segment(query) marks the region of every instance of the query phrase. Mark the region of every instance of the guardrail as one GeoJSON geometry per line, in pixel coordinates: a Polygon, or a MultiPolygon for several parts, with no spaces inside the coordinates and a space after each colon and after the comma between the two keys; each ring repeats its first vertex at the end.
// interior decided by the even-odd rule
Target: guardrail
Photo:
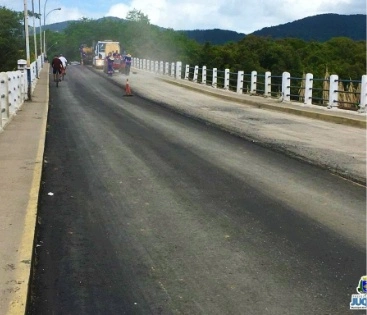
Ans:
{"type": "Polygon", "coordinates": [[[352,110],[362,114],[366,114],[367,98],[367,75],[362,75],[361,80],[348,80],[340,79],[337,74],[325,75],[325,78],[314,78],[312,73],[305,74],[300,78],[291,76],[290,72],[284,72],[279,75],[273,75],[270,71],[259,75],[256,70],[246,74],[243,70],[236,73],[230,72],[230,69],[218,70],[217,68],[209,69],[205,66],[200,67],[187,65],[184,68],[180,61],[173,63],[135,58],[132,58],[132,66],[136,68],[156,73],[194,82],[195,83],[208,85],[214,88],[218,88],[234,92],[240,94],[247,94],[279,99],[284,102],[294,102],[306,105],[315,105],[327,107],[329,109],[335,109],[352,110]]]}
{"type": "Polygon", "coordinates": [[[0,132],[7,125],[16,114],[19,109],[21,108],[25,101],[29,99],[29,93],[33,94],[37,81],[39,72],[40,72],[43,66],[43,56],[39,56],[36,61],[30,64],[29,70],[26,68],[26,64],[24,60],[18,60],[18,70],[5,72],[0,72],[0,132]]]}

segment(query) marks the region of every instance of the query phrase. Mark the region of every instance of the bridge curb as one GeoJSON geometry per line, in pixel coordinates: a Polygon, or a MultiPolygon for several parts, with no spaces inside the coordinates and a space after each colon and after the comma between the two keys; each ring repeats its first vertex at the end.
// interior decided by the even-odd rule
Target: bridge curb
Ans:
{"type": "MultiPolygon", "coordinates": [[[[324,113],[322,109],[311,110],[303,105],[293,105],[294,106],[299,106],[300,108],[291,107],[292,104],[288,104],[274,100],[271,103],[265,99],[263,100],[254,100],[242,99],[239,97],[223,94],[226,93],[231,93],[226,91],[211,91],[206,88],[198,87],[169,79],[157,77],[158,79],[170,84],[176,85],[187,89],[230,101],[236,102],[241,104],[254,106],[258,108],[263,108],[271,110],[283,112],[301,116],[333,123],[346,125],[365,129],[367,125],[366,120],[366,116],[362,116],[354,118],[342,116],[342,113],[335,112],[331,113],[324,113]]],[[[253,97],[252,95],[247,97],[253,97]]]]}

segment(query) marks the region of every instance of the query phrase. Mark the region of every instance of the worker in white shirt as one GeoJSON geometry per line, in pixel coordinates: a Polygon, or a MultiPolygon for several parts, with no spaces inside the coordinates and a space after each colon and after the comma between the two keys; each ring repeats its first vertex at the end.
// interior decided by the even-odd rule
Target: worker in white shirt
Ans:
{"type": "Polygon", "coordinates": [[[63,66],[63,70],[61,76],[62,74],[62,78],[63,80],[66,73],[67,61],[67,59],[62,55],[64,54],[60,54],[59,57],[59,58],[61,61],[63,66]]]}

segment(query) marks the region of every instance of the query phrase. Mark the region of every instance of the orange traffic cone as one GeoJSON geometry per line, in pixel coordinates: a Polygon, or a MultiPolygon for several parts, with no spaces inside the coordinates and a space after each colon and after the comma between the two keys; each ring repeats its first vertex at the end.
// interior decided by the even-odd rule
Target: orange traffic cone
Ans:
{"type": "Polygon", "coordinates": [[[125,88],[125,95],[128,96],[132,96],[132,92],[130,86],[128,78],[126,81],[125,88]]]}

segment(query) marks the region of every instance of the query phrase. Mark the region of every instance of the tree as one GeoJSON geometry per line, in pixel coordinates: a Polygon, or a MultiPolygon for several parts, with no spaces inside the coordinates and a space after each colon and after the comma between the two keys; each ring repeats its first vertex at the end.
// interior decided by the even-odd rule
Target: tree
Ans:
{"type": "Polygon", "coordinates": [[[25,58],[23,30],[23,22],[24,16],[22,13],[13,11],[8,9],[4,7],[0,7],[0,19],[2,25],[0,29],[0,71],[10,71],[16,69],[18,59],[25,58]]]}
{"type": "Polygon", "coordinates": [[[145,24],[150,24],[150,20],[149,20],[148,16],[141,12],[141,11],[134,8],[133,10],[129,11],[126,17],[126,20],[130,21],[139,22],[145,24]]]}
{"type": "Polygon", "coordinates": [[[29,17],[33,17],[33,16],[37,19],[41,19],[41,17],[42,15],[38,13],[30,11],[29,9],[28,11],[28,15],[29,17]]]}

